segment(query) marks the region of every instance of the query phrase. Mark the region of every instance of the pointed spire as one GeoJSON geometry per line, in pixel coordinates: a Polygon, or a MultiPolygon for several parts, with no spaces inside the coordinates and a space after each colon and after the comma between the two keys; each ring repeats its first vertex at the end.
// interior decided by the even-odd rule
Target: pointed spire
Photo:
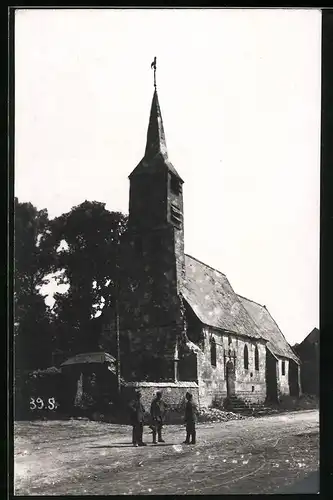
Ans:
{"type": "Polygon", "coordinates": [[[154,92],[151,107],[147,136],[145,153],[143,158],[129,176],[129,178],[142,173],[152,173],[156,171],[161,171],[161,169],[167,169],[183,183],[183,181],[170,161],[169,161],[161,112],[158,97],[156,85],[156,56],[150,67],[154,69],[154,92]]]}
{"type": "Polygon", "coordinates": [[[162,117],[156,88],[155,88],[151,107],[150,116],[147,134],[147,139],[145,152],[144,156],[146,160],[153,158],[156,154],[161,153],[166,160],[167,158],[167,149],[164,130],[162,117]]]}

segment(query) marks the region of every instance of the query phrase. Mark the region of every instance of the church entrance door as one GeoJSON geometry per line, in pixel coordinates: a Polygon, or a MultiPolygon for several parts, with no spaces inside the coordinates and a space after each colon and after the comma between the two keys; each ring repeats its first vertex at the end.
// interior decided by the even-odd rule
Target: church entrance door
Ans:
{"type": "Polygon", "coordinates": [[[230,397],[235,395],[235,373],[234,364],[230,361],[228,361],[226,367],[226,376],[227,392],[227,396],[230,397]]]}

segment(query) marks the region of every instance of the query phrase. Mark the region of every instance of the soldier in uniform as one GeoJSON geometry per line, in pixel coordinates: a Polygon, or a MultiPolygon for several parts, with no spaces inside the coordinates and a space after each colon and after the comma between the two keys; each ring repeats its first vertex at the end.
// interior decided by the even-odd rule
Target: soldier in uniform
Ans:
{"type": "Polygon", "coordinates": [[[151,412],[152,423],[151,427],[153,434],[153,443],[156,444],[156,433],[158,436],[158,442],[164,443],[165,442],[162,437],[162,429],[167,405],[162,399],[162,392],[158,391],[156,395],[151,404],[151,409],[150,414],[151,412]]]}
{"type": "Polygon", "coordinates": [[[136,390],[135,399],[129,404],[130,412],[130,418],[133,429],[132,432],[132,440],[133,446],[146,446],[146,443],[144,443],[142,438],[143,434],[143,427],[145,410],[141,402],[141,392],[136,390]]]}
{"type": "Polygon", "coordinates": [[[195,403],[192,401],[193,397],[191,393],[187,392],[186,395],[185,415],[186,433],[186,439],[183,444],[196,444],[196,426],[195,426],[197,419],[197,409],[195,403]]]}

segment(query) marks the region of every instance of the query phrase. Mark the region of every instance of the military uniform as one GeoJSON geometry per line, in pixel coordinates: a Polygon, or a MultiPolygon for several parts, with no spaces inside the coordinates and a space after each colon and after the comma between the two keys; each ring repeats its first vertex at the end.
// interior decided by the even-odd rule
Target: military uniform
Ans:
{"type": "Polygon", "coordinates": [[[186,402],[185,411],[186,434],[186,439],[183,444],[195,444],[196,442],[196,431],[197,413],[197,409],[195,404],[191,399],[186,402]]]}
{"type": "Polygon", "coordinates": [[[156,433],[158,436],[158,442],[164,442],[162,435],[162,431],[166,409],[168,405],[163,401],[161,397],[156,396],[153,400],[151,404],[151,411],[150,411],[152,419],[152,423],[151,427],[153,434],[153,443],[156,443],[156,433]]]}
{"type": "Polygon", "coordinates": [[[143,427],[145,410],[139,397],[131,402],[129,406],[130,408],[130,418],[132,427],[132,442],[134,446],[145,446],[145,443],[143,443],[143,427]]]}

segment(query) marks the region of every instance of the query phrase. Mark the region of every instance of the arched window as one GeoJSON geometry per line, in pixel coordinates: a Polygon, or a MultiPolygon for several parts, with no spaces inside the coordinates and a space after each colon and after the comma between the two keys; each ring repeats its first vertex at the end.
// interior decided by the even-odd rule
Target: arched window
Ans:
{"type": "Polygon", "coordinates": [[[249,363],[248,356],[248,348],[246,344],[244,347],[244,367],[247,371],[249,363]]]}
{"type": "Polygon", "coordinates": [[[282,375],[285,375],[285,361],[282,361],[282,375]]]}
{"type": "Polygon", "coordinates": [[[255,370],[259,370],[259,355],[258,348],[259,347],[255,346],[254,358],[255,364],[255,370]]]}
{"type": "Polygon", "coordinates": [[[211,365],[216,367],[216,343],[214,338],[211,338],[210,342],[211,352],[211,365]]]}

